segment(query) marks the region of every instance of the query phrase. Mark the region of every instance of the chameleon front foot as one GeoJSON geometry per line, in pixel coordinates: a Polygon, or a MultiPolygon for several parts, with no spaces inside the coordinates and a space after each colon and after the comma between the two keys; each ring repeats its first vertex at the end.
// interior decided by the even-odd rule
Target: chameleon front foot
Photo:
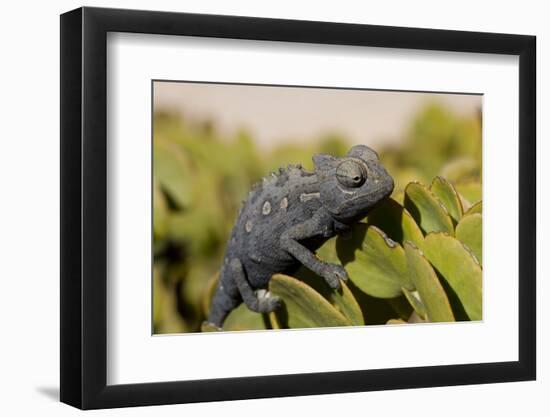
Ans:
{"type": "Polygon", "coordinates": [[[344,281],[348,281],[349,278],[347,273],[343,266],[336,264],[328,264],[324,272],[323,277],[329,286],[333,289],[337,290],[341,288],[340,280],[344,281]]]}

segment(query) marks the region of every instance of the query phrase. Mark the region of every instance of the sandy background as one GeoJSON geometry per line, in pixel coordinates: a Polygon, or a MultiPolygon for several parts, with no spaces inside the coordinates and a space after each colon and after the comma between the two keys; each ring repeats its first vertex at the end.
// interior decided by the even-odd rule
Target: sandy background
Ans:
{"type": "Polygon", "coordinates": [[[216,129],[223,135],[230,135],[240,129],[246,129],[260,146],[268,147],[285,142],[314,140],[321,135],[335,133],[346,136],[351,143],[364,143],[376,145],[381,142],[398,141],[416,114],[429,103],[440,103],[460,115],[472,115],[482,107],[482,95],[424,93],[285,87],[157,81],[154,85],[154,110],[178,111],[191,120],[215,120],[216,129]]]}

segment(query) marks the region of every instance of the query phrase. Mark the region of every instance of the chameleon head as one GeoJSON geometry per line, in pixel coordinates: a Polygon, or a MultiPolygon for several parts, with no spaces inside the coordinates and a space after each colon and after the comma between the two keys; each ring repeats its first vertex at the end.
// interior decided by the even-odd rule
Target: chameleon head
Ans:
{"type": "Polygon", "coordinates": [[[315,171],[319,182],[321,201],[334,218],[344,223],[348,223],[360,220],[378,203],[386,198],[392,193],[394,186],[393,180],[382,165],[376,152],[364,145],[353,146],[344,157],[336,158],[326,154],[319,154],[314,156],[315,171]]]}

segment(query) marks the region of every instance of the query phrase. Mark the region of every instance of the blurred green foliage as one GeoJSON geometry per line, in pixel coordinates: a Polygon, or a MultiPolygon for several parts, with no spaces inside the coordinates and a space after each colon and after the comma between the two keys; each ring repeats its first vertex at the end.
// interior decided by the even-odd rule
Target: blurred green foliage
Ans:
{"type": "MultiPolygon", "coordinates": [[[[272,279],[269,290],[283,298],[283,308],[269,316],[252,313],[243,305],[230,314],[223,328],[227,330],[328,326],[481,319],[481,117],[458,117],[442,107],[434,104],[426,107],[397,144],[376,149],[396,183],[393,198],[354,228],[352,239],[335,238],[328,241],[318,252],[319,257],[330,262],[340,262],[347,268],[351,280],[339,291],[331,290],[323,280],[303,268],[293,277],[278,275],[272,279]]],[[[311,158],[314,153],[324,152],[337,156],[344,155],[350,147],[345,138],[333,135],[313,141],[284,144],[267,152],[257,147],[251,137],[244,131],[229,137],[220,137],[213,124],[190,121],[180,115],[157,112],[154,116],[154,173],[153,190],[154,222],[153,321],[155,334],[199,331],[207,312],[228,237],[241,204],[253,183],[267,173],[290,163],[301,163],[307,169],[313,169],[311,158]]]]}

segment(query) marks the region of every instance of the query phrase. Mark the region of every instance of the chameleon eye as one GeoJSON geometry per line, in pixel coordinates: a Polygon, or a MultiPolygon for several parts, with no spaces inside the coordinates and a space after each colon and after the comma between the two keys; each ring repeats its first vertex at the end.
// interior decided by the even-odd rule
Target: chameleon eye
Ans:
{"type": "Polygon", "coordinates": [[[361,164],[352,160],[348,160],[341,163],[337,168],[336,173],[336,177],[339,183],[346,187],[353,188],[359,187],[364,184],[367,178],[367,173],[365,167],[361,164]]]}

